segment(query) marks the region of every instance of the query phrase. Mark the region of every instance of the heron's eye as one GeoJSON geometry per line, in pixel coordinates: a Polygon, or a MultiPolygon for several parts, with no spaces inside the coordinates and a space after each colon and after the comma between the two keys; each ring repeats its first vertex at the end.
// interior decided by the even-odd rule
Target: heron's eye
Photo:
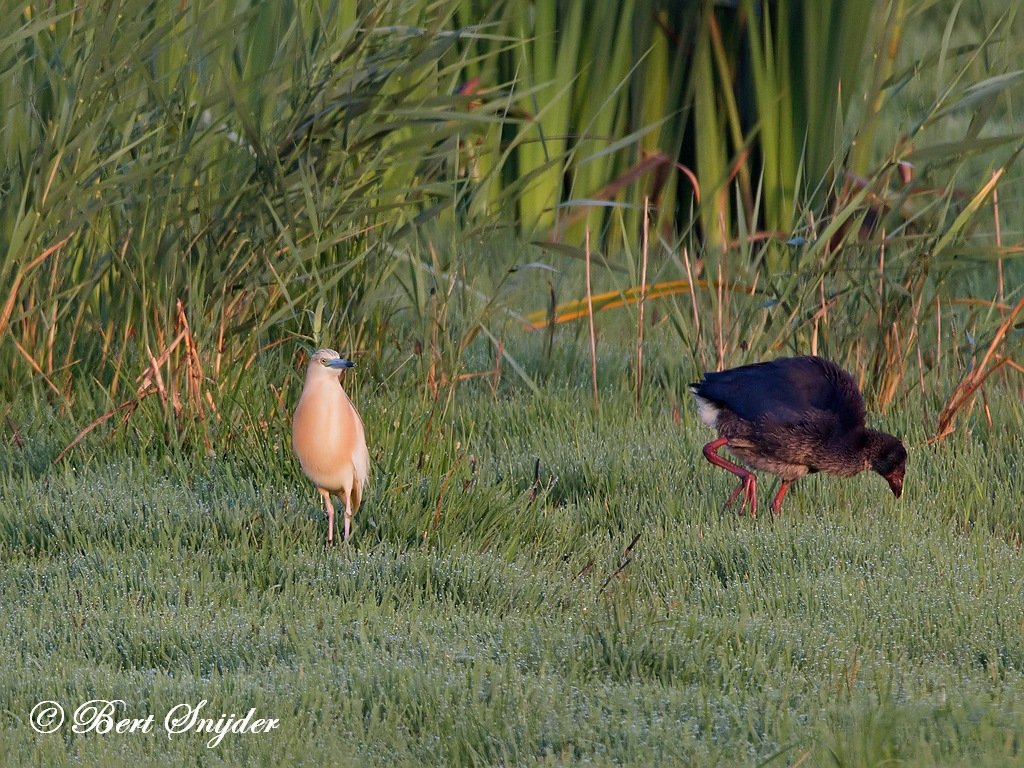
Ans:
{"type": "Polygon", "coordinates": [[[321,359],[321,363],[324,367],[328,367],[329,366],[329,362],[325,359],[321,359]]]}

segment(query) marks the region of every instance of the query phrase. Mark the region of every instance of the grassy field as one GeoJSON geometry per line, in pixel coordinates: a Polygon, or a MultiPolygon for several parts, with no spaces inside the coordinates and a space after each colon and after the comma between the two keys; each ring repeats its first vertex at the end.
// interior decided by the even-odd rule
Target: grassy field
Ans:
{"type": "MultiPolygon", "coordinates": [[[[659,765],[999,766],[1024,762],[1024,527],[1021,198],[1019,96],[1024,85],[1023,15],[997,0],[860,2],[876,12],[863,52],[838,10],[864,20],[852,4],[823,5],[824,17],[802,13],[802,40],[781,23],[760,60],[760,107],[730,93],[747,56],[732,45],[753,4],[621,2],[618,26],[580,4],[443,0],[208,4],[101,3],[25,3],[0,10],[0,347],[0,766],[659,765]],[[911,452],[904,497],[897,502],[878,476],[804,479],[789,493],[779,521],[719,512],[735,480],[700,456],[707,438],[686,389],[702,370],[815,351],[849,367],[863,384],[874,425],[904,437],[911,452]],[[328,550],[321,502],[291,452],[289,426],[309,351],[331,345],[359,363],[345,383],[367,421],[373,476],[349,544],[328,550]],[[530,323],[569,318],[589,289],[603,298],[594,313],[595,393],[587,316],[528,333],[530,323]],[[839,89],[827,78],[801,79],[835,66],[860,72],[839,89]],[[821,119],[776,103],[793,90],[821,119]],[[697,190],[676,161],[699,155],[697,190]],[[563,234],[546,228],[560,213],[572,214],[563,234]],[[848,112],[827,113],[838,93],[851,101],[848,112]]],[[[774,486],[762,477],[762,509],[774,486]]]]}
{"type": "MultiPolygon", "coordinates": [[[[189,446],[144,445],[142,421],[105,439],[97,431],[62,464],[50,462],[78,431],[58,410],[27,398],[10,408],[0,444],[0,643],[8,657],[0,669],[0,762],[4,765],[670,765],[1005,765],[1018,761],[1024,730],[1024,562],[1019,549],[1024,491],[1020,438],[1024,409],[1014,392],[990,391],[994,421],[933,452],[917,417],[897,411],[881,421],[912,446],[905,496],[897,503],[877,476],[806,479],[789,495],[780,521],[719,513],[733,478],[705,463],[699,451],[708,434],[672,386],[653,387],[638,410],[626,385],[604,385],[601,415],[593,416],[590,391],[571,376],[531,394],[525,387],[465,383],[444,410],[407,376],[385,382],[360,368],[350,383],[371,435],[375,479],[349,545],[326,550],[324,514],[289,450],[287,415],[262,383],[238,394],[255,423],[240,427],[235,450],[214,457],[189,446]],[[253,715],[280,720],[270,732],[216,735],[188,729],[171,735],[163,718],[206,700],[202,717],[253,715]],[[122,700],[114,718],[152,719],[148,732],[74,733],[74,710],[93,700],[122,700]],[[56,734],[38,734],[28,722],[37,702],[61,703],[68,718],[56,734]]],[[[270,366],[265,381],[290,382],[290,407],[300,374],[270,366]]],[[[601,362],[612,371],[617,351],[609,348],[601,362]]]]}

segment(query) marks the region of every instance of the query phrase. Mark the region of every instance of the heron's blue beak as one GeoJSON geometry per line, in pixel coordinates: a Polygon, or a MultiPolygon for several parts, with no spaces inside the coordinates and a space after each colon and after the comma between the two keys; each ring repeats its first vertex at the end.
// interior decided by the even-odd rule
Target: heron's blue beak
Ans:
{"type": "Polygon", "coordinates": [[[355,367],[355,363],[339,357],[328,361],[326,361],[327,366],[333,369],[346,369],[355,367]]]}

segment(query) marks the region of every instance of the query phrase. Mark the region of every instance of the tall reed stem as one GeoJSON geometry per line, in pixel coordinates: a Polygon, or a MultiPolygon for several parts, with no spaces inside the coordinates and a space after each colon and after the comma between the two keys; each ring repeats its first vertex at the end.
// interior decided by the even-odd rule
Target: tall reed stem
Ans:
{"type": "Polygon", "coordinates": [[[586,290],[591,360],[592,386],[595,415],[599,412],[600,406],[599,402],[598,389],[595,330],[594,321],[591,282],[591,264],[590,231],[588,226],[585,233],[585,264],[586,290]]]}
{"type": "Polygon", "coordinates": [[[644,312],[647,287],[647,275],[649,240],[648,228],[649,224],[649,198],[644,198],[644,206],[642,240],[642,262],[640,282],[638,318],[637,357],[636,390],[637,407],[639,408],[642,395],[643,371],[644,312]]]}

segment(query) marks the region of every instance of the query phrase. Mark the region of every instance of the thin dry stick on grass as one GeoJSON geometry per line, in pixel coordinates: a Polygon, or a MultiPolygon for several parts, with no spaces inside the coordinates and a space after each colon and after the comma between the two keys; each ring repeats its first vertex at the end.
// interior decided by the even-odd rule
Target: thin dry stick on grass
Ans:
{"type": "Polygon", "coordinates": [[[637,533],[624,551],[621,564],[617,567],[615,571],[607,577],[598,592],[600,595],[615,578],[619,576],[632,561],[631,552],[640,539],[641,534],[637,533]]]}
{"type": "Polygon", "coordinates": [[[528,497],[531,502],[535,501],[541,488],[541,479],[540,475],[541,461],[539,457],[535,459],[534,475],[534,479],[529,492],[528,497]]]}
{"type": "Polygon", "coordinates": [[[591,358],[592,385],[595,415],[600,411],[598,388],[595,332],[591,283],[591,265],[590,232],[588,227],[585,232],[585,270],[589,331],[591,358]]]}
{"type": "Polygon", "coordinates": [[[1008,357],[1002,357],[990,367],[990,363],[996,356],[996,350],[1003,342],[1016,317],[1024,307],[1024,299],[1022,297],[997,330],[980,364],[974,367],[967,373],[948,399],[939,416],[936,434],[928,440],[929,444],[942,441],[953,432],[953,425],[957,415],[990,376],[1006,364],[1024,374],[1024,368],[1008,357]]]}
{"type": "Polygon", "coordinates": [[[4,417],[7,425],[11,432],[13,442],[16,448],[20,449],[24,449],[24,441],[9,415],[13,407],[9,406],[4,417]]]}

